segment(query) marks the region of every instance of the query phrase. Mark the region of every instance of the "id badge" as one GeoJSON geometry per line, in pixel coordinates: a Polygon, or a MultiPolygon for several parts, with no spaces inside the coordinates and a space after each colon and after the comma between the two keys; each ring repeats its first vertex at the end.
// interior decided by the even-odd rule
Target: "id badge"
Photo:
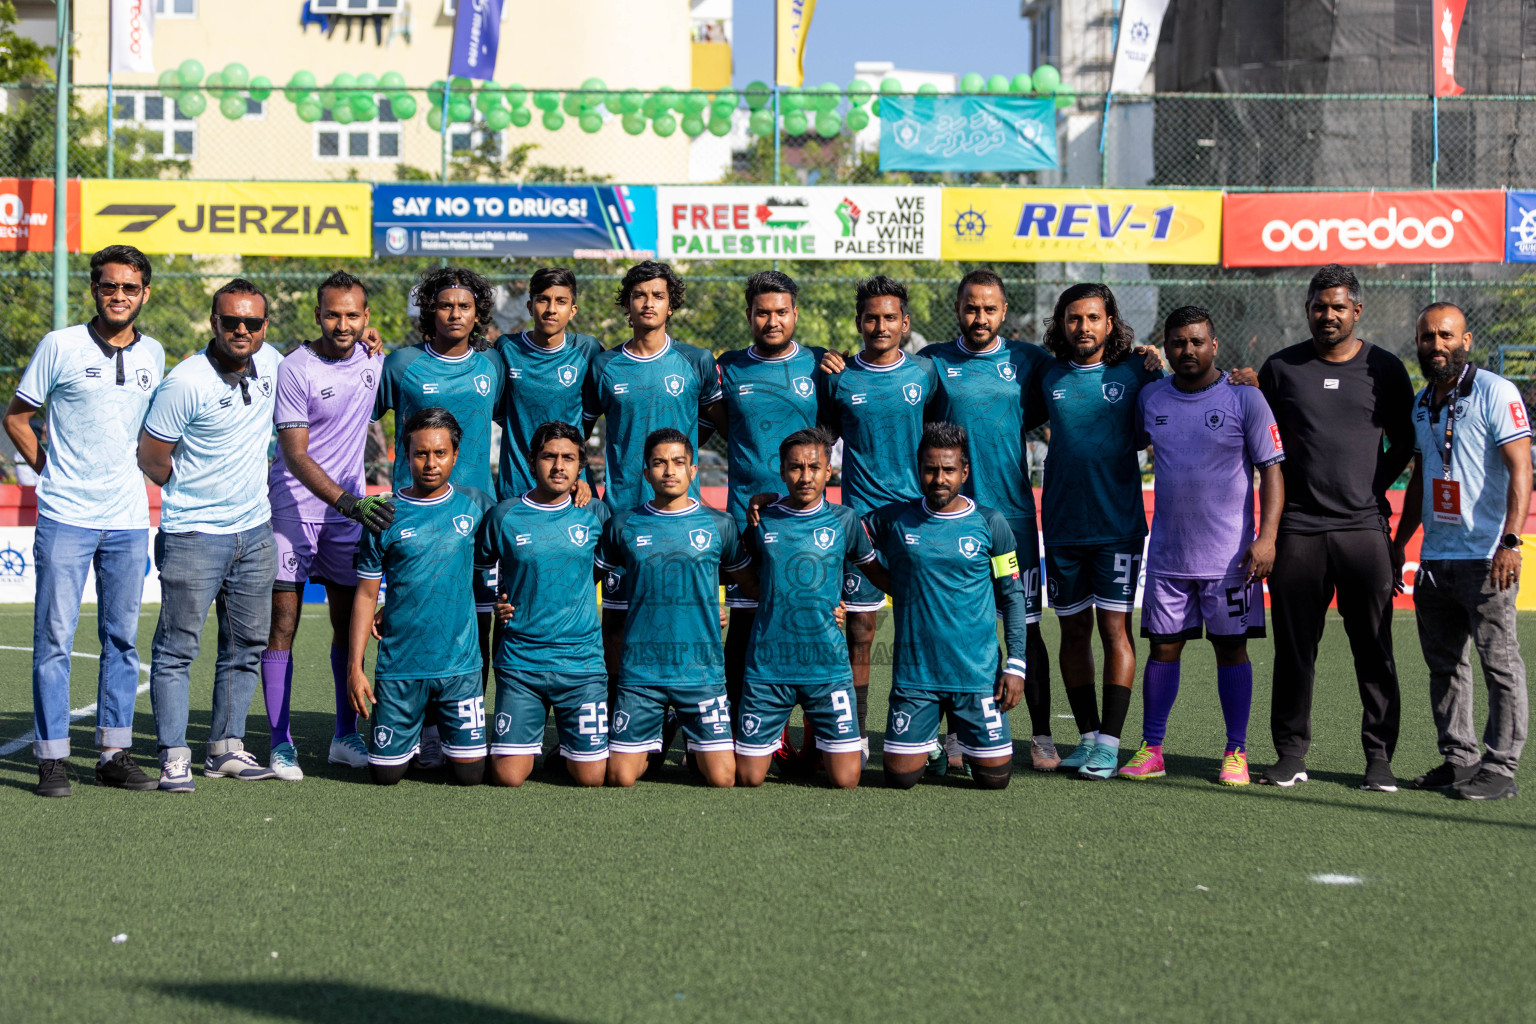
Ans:
{"type": "Polygon", "coordinates": [[[1432,509],[1434,522],[1456,525],[1462,524],[1459,481],[1436,478],[1433,482],[1432,499],[1432,509]]]}

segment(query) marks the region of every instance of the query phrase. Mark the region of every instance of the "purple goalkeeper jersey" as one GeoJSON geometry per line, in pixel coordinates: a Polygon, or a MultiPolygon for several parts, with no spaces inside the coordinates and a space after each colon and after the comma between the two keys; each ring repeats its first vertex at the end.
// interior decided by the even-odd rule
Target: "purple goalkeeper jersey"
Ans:
{"type": "MultiPolygon", "coordinates": [[[[316,354],[307,342],[286,356],[278,366],[274,418],[276,429],[308,427],[308,454],[339,486],[359,497],[365,493],[365,451],[367,432],[379,382],[382,358],[369,357],[363,344],[357,344],[347,360],[328,360],[316,354]]],[[[341,515],[318,498],[291,473],[279,447],[269,470],[269,493],[273,518],[315,523],[345,521],[341,515]]]]}
{"type": "Polygon", "coordinates": [[[1155,487],[1154,513],[1146,563],[1148,575],[1211,579],[1237,575],[1247,547],[1254,538],[1253,470],[1284,460],[1284,450],[1272,412],[1258,388],[1228,384],[1225,373],[1213,384],[1193,394],[1179,390],[1170,376],[1145,386],[1138,395],[1136,446],[1153,446],[1155,487]]]}

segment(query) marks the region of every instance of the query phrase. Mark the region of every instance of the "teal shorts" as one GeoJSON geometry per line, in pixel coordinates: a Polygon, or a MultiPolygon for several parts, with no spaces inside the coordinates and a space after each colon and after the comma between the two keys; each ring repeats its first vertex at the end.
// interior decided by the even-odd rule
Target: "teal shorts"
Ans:
{"type": "Polygon", "coordinates": [[[486,726],[481,672],[444,678],[404,680],[390,679],[375,680],[374,692],[377,703],[373,710],[368,760],[371,764],[392,766],[405,764],[419,751],[421,730],[429,712],[437,724],[445,757],[463,759],[483,758],[487,752],[486,726]]]}
{"type": "Polygon", "coordinates": [[[1132,612],[1142,567],[1143,542],[1140,537],[1110,544],[1054,547],[1047,545],[1045,558],[1048,598],[1058,616],[1072,615],[1092,607],[1114,611],[1132,612]]]}
{"type": "Polygon", "coordinates": [[[779,748],[781,735],[796,704],[802,705],[807,730],[814,735],[817,748],[828,753],[842,753],[863,750],[855,710],[854,692],[851,682],[804,685],[756,682],[749,679],[744,683],[739,712],[735,751],[739,756],[756,757],[770,756],[779,748]]]}
{"type": "Polygon", "coordinates": [[[669,705],[675,709],[690,750],[699,751],[733,750],[734,746],[731,730],[729,701],[723,684],[702,686],[666,686],[632,685],[622,682],[618,684],[611,727],[610,750],[615,753],[646,753],[662,750],[664,712],[669,705]]]}
{"type": "Polygon", "coordinates": [[[507,671],[498,668],[495,672],[496,698],[490,753],[494,756],[538,755],[542,753],[545,722],[548,710],[554,710],[560,753],[570,761],[598,761],[608,757],[608,716],[606,676],[548,672],[507,671]]]}
{"type": "Polygon", "coordinates": [[[887,727],[883,750],[886,754],[926,754],[936,749],[941,714],[948,714],[951,728],[955,731],[961,753],[971,758],[984,759],[1013,756],[1013,743],[1006,715],[998,710],[993,694],[928,691],[893,686],[890,694],[887,727]]]}

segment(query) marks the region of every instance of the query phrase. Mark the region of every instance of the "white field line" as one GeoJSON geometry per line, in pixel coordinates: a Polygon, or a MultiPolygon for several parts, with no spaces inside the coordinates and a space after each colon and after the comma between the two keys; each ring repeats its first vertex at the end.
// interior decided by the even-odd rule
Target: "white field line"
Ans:
{"type": "MultiPolygon", "coordinates": [[[[0,756],[8,756],[31,744],[35,738],[34,730],[29,730],[24,734],[0,747],[0,756]]],[[[71,723],[95,713],[97,709],[97,703],[93,701],[89,705],[69,711],[69,719],[71,723]]],[[[71,651],[71,657],[100,660],[99,655],[71,651]]],[[[0,645],[0,650],[32,652],[34,648],[0,645]]],[[[137,687],[136,696],[141,695],[149,690],[149,682],[144,682],[137,687]]],[[[147,674],[149,669],[141,664],[140,671],[147,674]]]]}

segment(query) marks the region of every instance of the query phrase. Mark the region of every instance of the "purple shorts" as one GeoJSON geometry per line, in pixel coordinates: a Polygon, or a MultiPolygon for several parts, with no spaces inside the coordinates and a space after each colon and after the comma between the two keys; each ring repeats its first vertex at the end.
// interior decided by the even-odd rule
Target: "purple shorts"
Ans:
{"type": "Polygon", "coordinates": [[[273,518],[272,524],[277,560],[275,590],[299,591],[309,579],[344,586],[355,586],[357,582],[354,561],[361,537],[362,524],[349,521],[317,523],[273,518]]]}
{"type": "Polygon", "coordinates": [[[1231,640],[1261,638],[1266,636],[1262,581],[1247,583],[1244,578],[1202,579],[1161,576],[1149,572],[1146,577],[1141,622],[1141,637],[1165,643],[1199,639],[1203,632],[1208,638],[1231,640]]]}

